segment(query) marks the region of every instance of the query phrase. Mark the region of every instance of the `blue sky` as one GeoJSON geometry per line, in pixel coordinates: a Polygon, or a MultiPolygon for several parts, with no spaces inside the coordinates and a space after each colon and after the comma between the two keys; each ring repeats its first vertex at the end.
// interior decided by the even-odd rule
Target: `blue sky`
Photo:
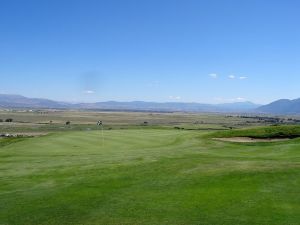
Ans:
{"type": "Polygon", "coordinates": [[[77,102],[87,102],[113,100],[126,101],[139,100],[164,102],[171,101],[217,103],[248,100],[258,103],[267,103],[280,98],[300,98],[300,16],[299,12],[300,1],[296,0],[158,0],[143,1],[139,0],[25,0],[0,1],[0,93],[20,94],[31,97],[38,97],[77,102]]]}

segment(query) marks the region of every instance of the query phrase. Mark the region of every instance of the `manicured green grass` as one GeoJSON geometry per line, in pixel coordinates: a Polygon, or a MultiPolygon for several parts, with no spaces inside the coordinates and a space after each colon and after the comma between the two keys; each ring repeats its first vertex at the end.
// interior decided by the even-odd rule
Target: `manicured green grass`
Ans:
{"type": "Polygon", "coordinates": [[[154,225],[158,224],[183,225],[187,224],[220,225],[300,225],[300,143],[298,139],[280,143],[264,143],[240,144],[215,141],[207,137],[207,133],[200,131],[191,131],[159,129],[131,129],[129,130],[109,130],[104,132],[104,143],[100,131],[65,132],[27,139],[6,145],[0,146],[0,224],[28,225],[101,224],[106,225],[137,224],[154,225]]]}

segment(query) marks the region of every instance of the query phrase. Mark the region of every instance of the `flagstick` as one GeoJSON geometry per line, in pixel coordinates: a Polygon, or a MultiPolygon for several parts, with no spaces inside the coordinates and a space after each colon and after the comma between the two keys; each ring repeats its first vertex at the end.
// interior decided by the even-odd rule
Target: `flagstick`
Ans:
{"type": "Polygon", "coordinates": [[[102,140],[102,148],[104,145],[104,135],[103,126],[103,122],[102,121],[98,121],[97,124],[97,126],[101,126],[101,130],[102,140]]]}
{"type": "Polygon", "coordinates": [[[101,128],[102,132],[102,148],[104,145],[104,138],[103,125],[101,125],[102,130],[101,128]]]}

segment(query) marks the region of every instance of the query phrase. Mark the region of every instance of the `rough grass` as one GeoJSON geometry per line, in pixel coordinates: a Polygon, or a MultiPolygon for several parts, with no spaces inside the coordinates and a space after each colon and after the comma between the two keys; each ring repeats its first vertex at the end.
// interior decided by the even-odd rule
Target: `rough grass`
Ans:
{"type": "Polygon", "coordinates": [[[0,148],[5,146],[8,145],[22,141],[26,139],[27,138],[19,138],[13,137],[15,138],[0,138],[0,148]]]}
{"type": "Polygon", "coordinates": [[[37,112],[15,111],[0,111],[0,119],[10,118],[14,119],[12,123],[0,123],[0,128],[1,132],[55,132],[75,130],[77,131],[90,129],[97,130],[96,122],[100,120],[103,121],[105,129],[116,129],[132,127],[136,128],[144,125],[144,122],[148,122],[148,126],[153,127],[166,127],[171,128],[178,127],[187,129],[204,130],[224,130],[233,127],[235,128],[264,125],[258,119],[252,118],[243,118],[235,116],[229,117],[225,115],[217,114],[193,113],[172,113],[138,112],[104,112],[82,111],[41,111],[37,112]],[[71,121],[71,125],[67,126],[65,125],[66,121],[71,121]]]}
{"type": "Polygon", "coordinates": [[[233,130],[222,132],[218,132],[208,135],[211,137],[220,138],[225,137],[223,138],[236,137],[240,137],[261,138],[295,138],[300,137],[300,126],[294,125],[283,125],[279,126],[274,126],[260,127],[254,128],[248,129],[250,128],[243,129],[233,130]]]}
{"type": "Polygon", "coordinates": [[[35,225],[65,224],[104,225],[134,224],[157,225],[165,224],[176,225],[192,224],[215,225],[230,225],[234,224],[245,225],[298,225],[300,220],[300,150],[300,142],[296,140],[286,143],[255,145],[251,146],[219,142],[206,138],[207,133],[196,131],[149,129],[104,131],[104,144],[100,132],[66,132],[28,139],[0,147],[0,224],[35,225]]]}

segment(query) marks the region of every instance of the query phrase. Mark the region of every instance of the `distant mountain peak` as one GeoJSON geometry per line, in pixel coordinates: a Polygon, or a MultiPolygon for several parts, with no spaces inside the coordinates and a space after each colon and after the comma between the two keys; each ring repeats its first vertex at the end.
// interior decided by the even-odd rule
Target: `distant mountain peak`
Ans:
{"type": "Polygon", "coordinates": [[[262,113],[279,114],[300,114],[300,98],[296,99],[292,99],[294,100],[286,99],[280,99],[269,104],[262,106],[257,109],[257,111],[262,113]]]}

